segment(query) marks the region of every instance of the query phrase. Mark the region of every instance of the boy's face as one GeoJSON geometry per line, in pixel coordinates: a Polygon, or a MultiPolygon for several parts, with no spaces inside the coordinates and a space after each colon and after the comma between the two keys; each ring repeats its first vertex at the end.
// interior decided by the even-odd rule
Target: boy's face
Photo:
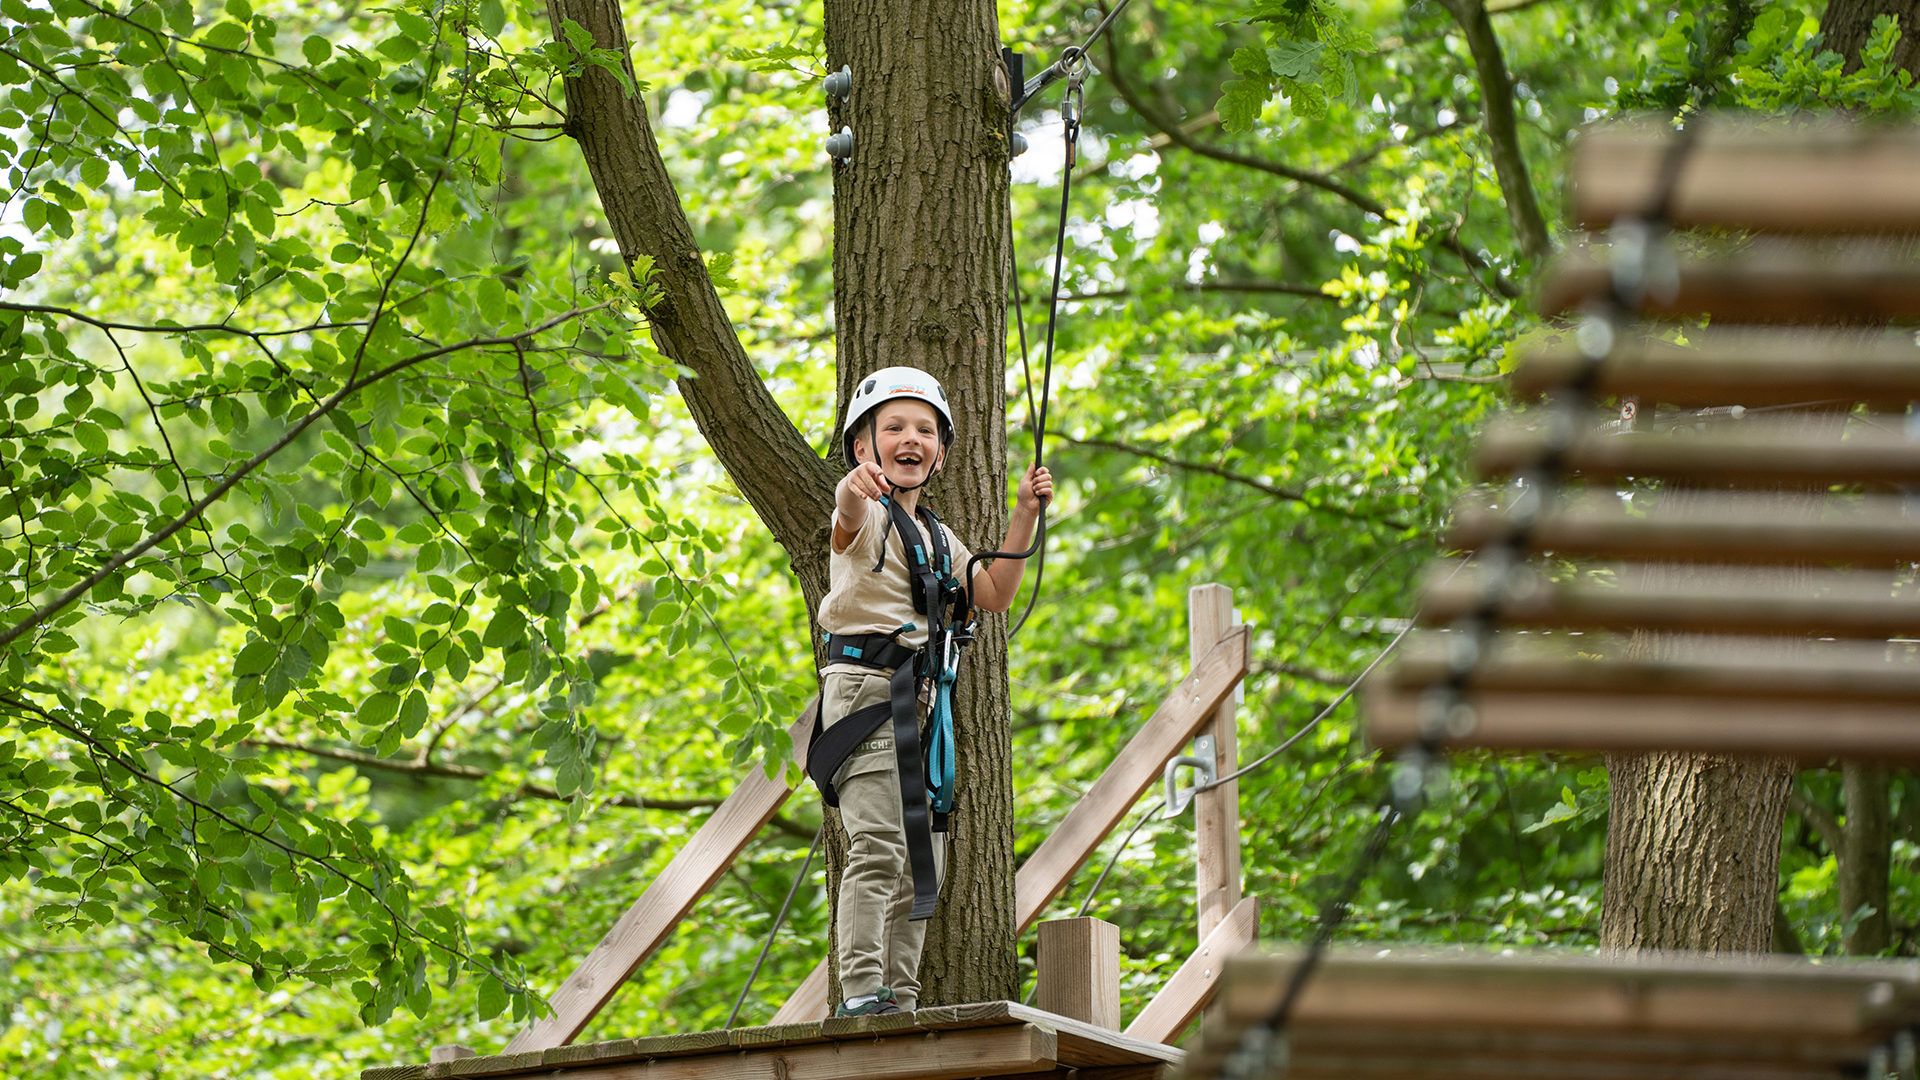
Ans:
{"type": "Polygon", "coordinates": [[[876,408],[872,430],[864,422],[856,433],[855,452],[858,461],[875,461],[869,437],[877,434],[879,454],[878,462],[895,483],[905,486],[917,485],[940,468],[940,443],[937,413],[931,405],[914,399],[895,399],[883,403],[876,408]]]}

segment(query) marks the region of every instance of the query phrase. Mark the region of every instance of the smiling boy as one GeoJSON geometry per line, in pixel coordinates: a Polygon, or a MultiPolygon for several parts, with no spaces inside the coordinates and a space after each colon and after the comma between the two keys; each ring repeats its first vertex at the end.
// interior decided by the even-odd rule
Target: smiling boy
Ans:
{"type": "MultiPolygon", "coordinates": [[[[884,723],[886,711],[910,683],[923,683],[922,655],[930,626],[944,618],[972,552],[918,501],[921,489],[940,472],[954,437],[951,413],[939,383],[918,368],[884,368],[861,382],[849,405],[842,441],[849,472],[838,486],[832,528],[831,587],[817,618],[827,635],[829,662],[822,670],[821,718],[825,731],[851,719],[854,730],[873,731],[834,762],[809,754],[809,768],[830,804],[837,801],[851,846],[837,897],[837,960],[843,1001],[835,1015],[876,1015],[914,1009],[919,999],[918,969],[927,917],[944,867],[945,825],[928,814],[916,721],[894,709],[891,728],[884,723]]],[[[1053,485],[1047,470],[1030,468],[1020,483],[1002,551],[1025,550],[1053,485]]],[[[1023,575],[1024,559],[998,558],[974,577],[970,604],[986,611],[1008,611],[1023,575]]],[[[911,687],[920,701],[918,723],[925,723],[924,687],[911,687]]],[[[815,750],[830,740],[815,737],[815,750]]]]}

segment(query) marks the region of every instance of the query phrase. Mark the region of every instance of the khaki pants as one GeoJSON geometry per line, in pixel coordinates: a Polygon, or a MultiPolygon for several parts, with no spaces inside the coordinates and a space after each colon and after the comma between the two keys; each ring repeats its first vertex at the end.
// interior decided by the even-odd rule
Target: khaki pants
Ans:
{"type": "MultiPolygon", "coordinates": [[[[909,921],[913,898],[913,883],[904,828],[899,772],[890,721],[854,750],[833,779],[841,797],[840,813],[850,841],[848,862],[841,879],[837,900],[837,961],[843,999],[870,995],[885,987],[892,990],[901,1008],[916,1009],[920,984],[917,976],[926,923],[909,921]]],[[[878,670],[871,673],[831,673],[825,676],[822,694],[823,716],[828,727],[857,710],[890,699],[889,674],[878,670]]],[[[945,834],[935,833],[933,851],[936,874],[944,878],[945,834]]]]}

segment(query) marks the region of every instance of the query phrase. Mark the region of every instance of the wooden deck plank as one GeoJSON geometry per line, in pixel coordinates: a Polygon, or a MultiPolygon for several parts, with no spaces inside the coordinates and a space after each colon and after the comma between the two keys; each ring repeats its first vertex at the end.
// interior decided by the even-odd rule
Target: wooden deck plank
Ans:
{"type": "MultiPolygon", "coordinates": [[[[1851,321],[1881,323],[1920,314],[1920,266],[1899,250],[1886,244],[1860,243],[1839,247],[1758,241],[1729,256],[1705,258],[1683,253],[1677,259],[1677,286],[1671,292],[1644,296],[1637,314],[1648,319],[1665,319],[1712,315],[1714,323],[1775,324],[1851,321]]],[[[1552,260],[1537,294],[1537,308],[1543,316],[1575,311],[1612,293],[1612,271],[1604,248],[1575,247],[1552,260]]]]}
{"type": "Polygon", "coordinates": [[[725,1054],[589,1066],[565,1071],[565,1080],[880,1080],[968,1080],[976,1077],[1021,1075],[1051,1070],[1057,1061],[1054,1033],[1038,1025],[1022,1025],[730,1052],[725,1054]]]}
{"type": "MultiPolygon", "coordinates": [[[[1087,792],[1016,872],[1016,933],[1024,933],[1145,791],[1160,778],[1163,767],[1204,726],[1250,668],[1250,632],[1240,626],[1222,638],[1181,681],[1087,792]]],[[[775,1014],[774,1025],[822,1018],[827,1010],[827,960],[822,960],[775,1014]]]]}
{"type": "Polygon", "coordinates": [[[1126,1035],[1161,1044],[1172,1042],[1213,999],[1227,958],[1244,951],[1258,935],[1258,897],[1243,898],[1164,985],[1154,998],[1126,1029],[1126,1035]]]}
{"type": "MultiPolygon", "coordinates": [[[[792,788],[771,779],[756,765],[632,906],[627,910],[549,1000],[554,1012],[518,1033],[505,1050],[510,1053],[551,1048],[569,1043],[580,1033],[645,958],[671,934],[681,918],[693,907],[786,800],[792,788]]],[[[804,754],[819,700],[809,703],[789,730],[797,754],[804,754]]]]}
{"type": "Polygon", "coordinates": [[[798,1045],[831,1041],[821,1030],[821,1022],[815,1021],[809,1023],[761,1026],[732,1029],[726,1032],[730,1046],[741,1049],[798,1045]]]}
{"type": "Polygon", "coordinates": [[[1133,1035],[1100,1028],[1090,1024],[1019,1004],[1005,1003],[1010,1017],[1049,1028],[1058,1034],[1059,1064],[1075,1067],[1095,1067],[1133,1065],[1151,1062],[1178,1064],[1186,1058],[1182,1050],[1133,1035]]]}

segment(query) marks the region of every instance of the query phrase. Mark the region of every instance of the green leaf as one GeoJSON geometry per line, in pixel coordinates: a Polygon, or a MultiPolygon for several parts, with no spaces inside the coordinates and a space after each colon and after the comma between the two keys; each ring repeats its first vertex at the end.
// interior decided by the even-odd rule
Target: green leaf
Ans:
{"type": "Polygon", "coordinates": [[[1296,79],[1306,79],[1317,71],[1325,46],[1319,42],[1301,42],[1282,39],[1274,42],[1266,51],[1267,65],[1273,75],[1296,79]]]}
{"type": "Polygon", "coordinates": [[[104,185],[110,173],[110,168],[106,159],[98,157],[93,157],[82,163],[80,172],[82,181],[92,188],[99,188],[104,185]]]}
{"type": "Polygon", "coordinates": [[[483,30],[489,38],[497,38],[506,26],[507,17],[502,0],[481,0],[477,7],[477,13],[483,30]]]}
{"type": "Polygon", "coordinates": [[[363,701],[356,714],[355,722],[367,727],[378,727],[391,721],[396,714],[401,700],[398,694],[388,691],[380,691],[371,695],[363,701]]]}
{"type": "Polygon", "coordinates": [[[1222,87],[1223,93],[1216,105],[1224,129],[1233,132],[1249,131],[1259,118],[1270,94],[1270,83],[1251,79],[1228,80],[1222,87]]]}
{"type": "Polygon", "coordinates": [[[311,66],[317,66],[325,62],[331,56],[333,49],[331,41],[324,37],[317,35],[310,35],[302,42],[302,51],[305,58],[311,66]]]}
{"type": "Polygon", "coordinates": [[[499,979],[491,975],[486,975],[480,982],[477,993],[476,1007],[478,1019],[487,1020],[499,1014],[505,1007],[507,1000],[506,989],[499,979]]]}
{"type": "Polygon", "coordinates": [[[427,19],[408,11],[395,9],[393,13],[396,23],[403,34],[416,41],[423,43],[431,42],[435,36],[434,24],[427,19]]]}
{"type": "Polygon", "coordinates": [[[246,645],[237,656],[234,665],[234,677],[242,677],[263,673],[270,667],[277,655],[277,648],[273,643],[263,640],[256,640],[246,645]]]}

